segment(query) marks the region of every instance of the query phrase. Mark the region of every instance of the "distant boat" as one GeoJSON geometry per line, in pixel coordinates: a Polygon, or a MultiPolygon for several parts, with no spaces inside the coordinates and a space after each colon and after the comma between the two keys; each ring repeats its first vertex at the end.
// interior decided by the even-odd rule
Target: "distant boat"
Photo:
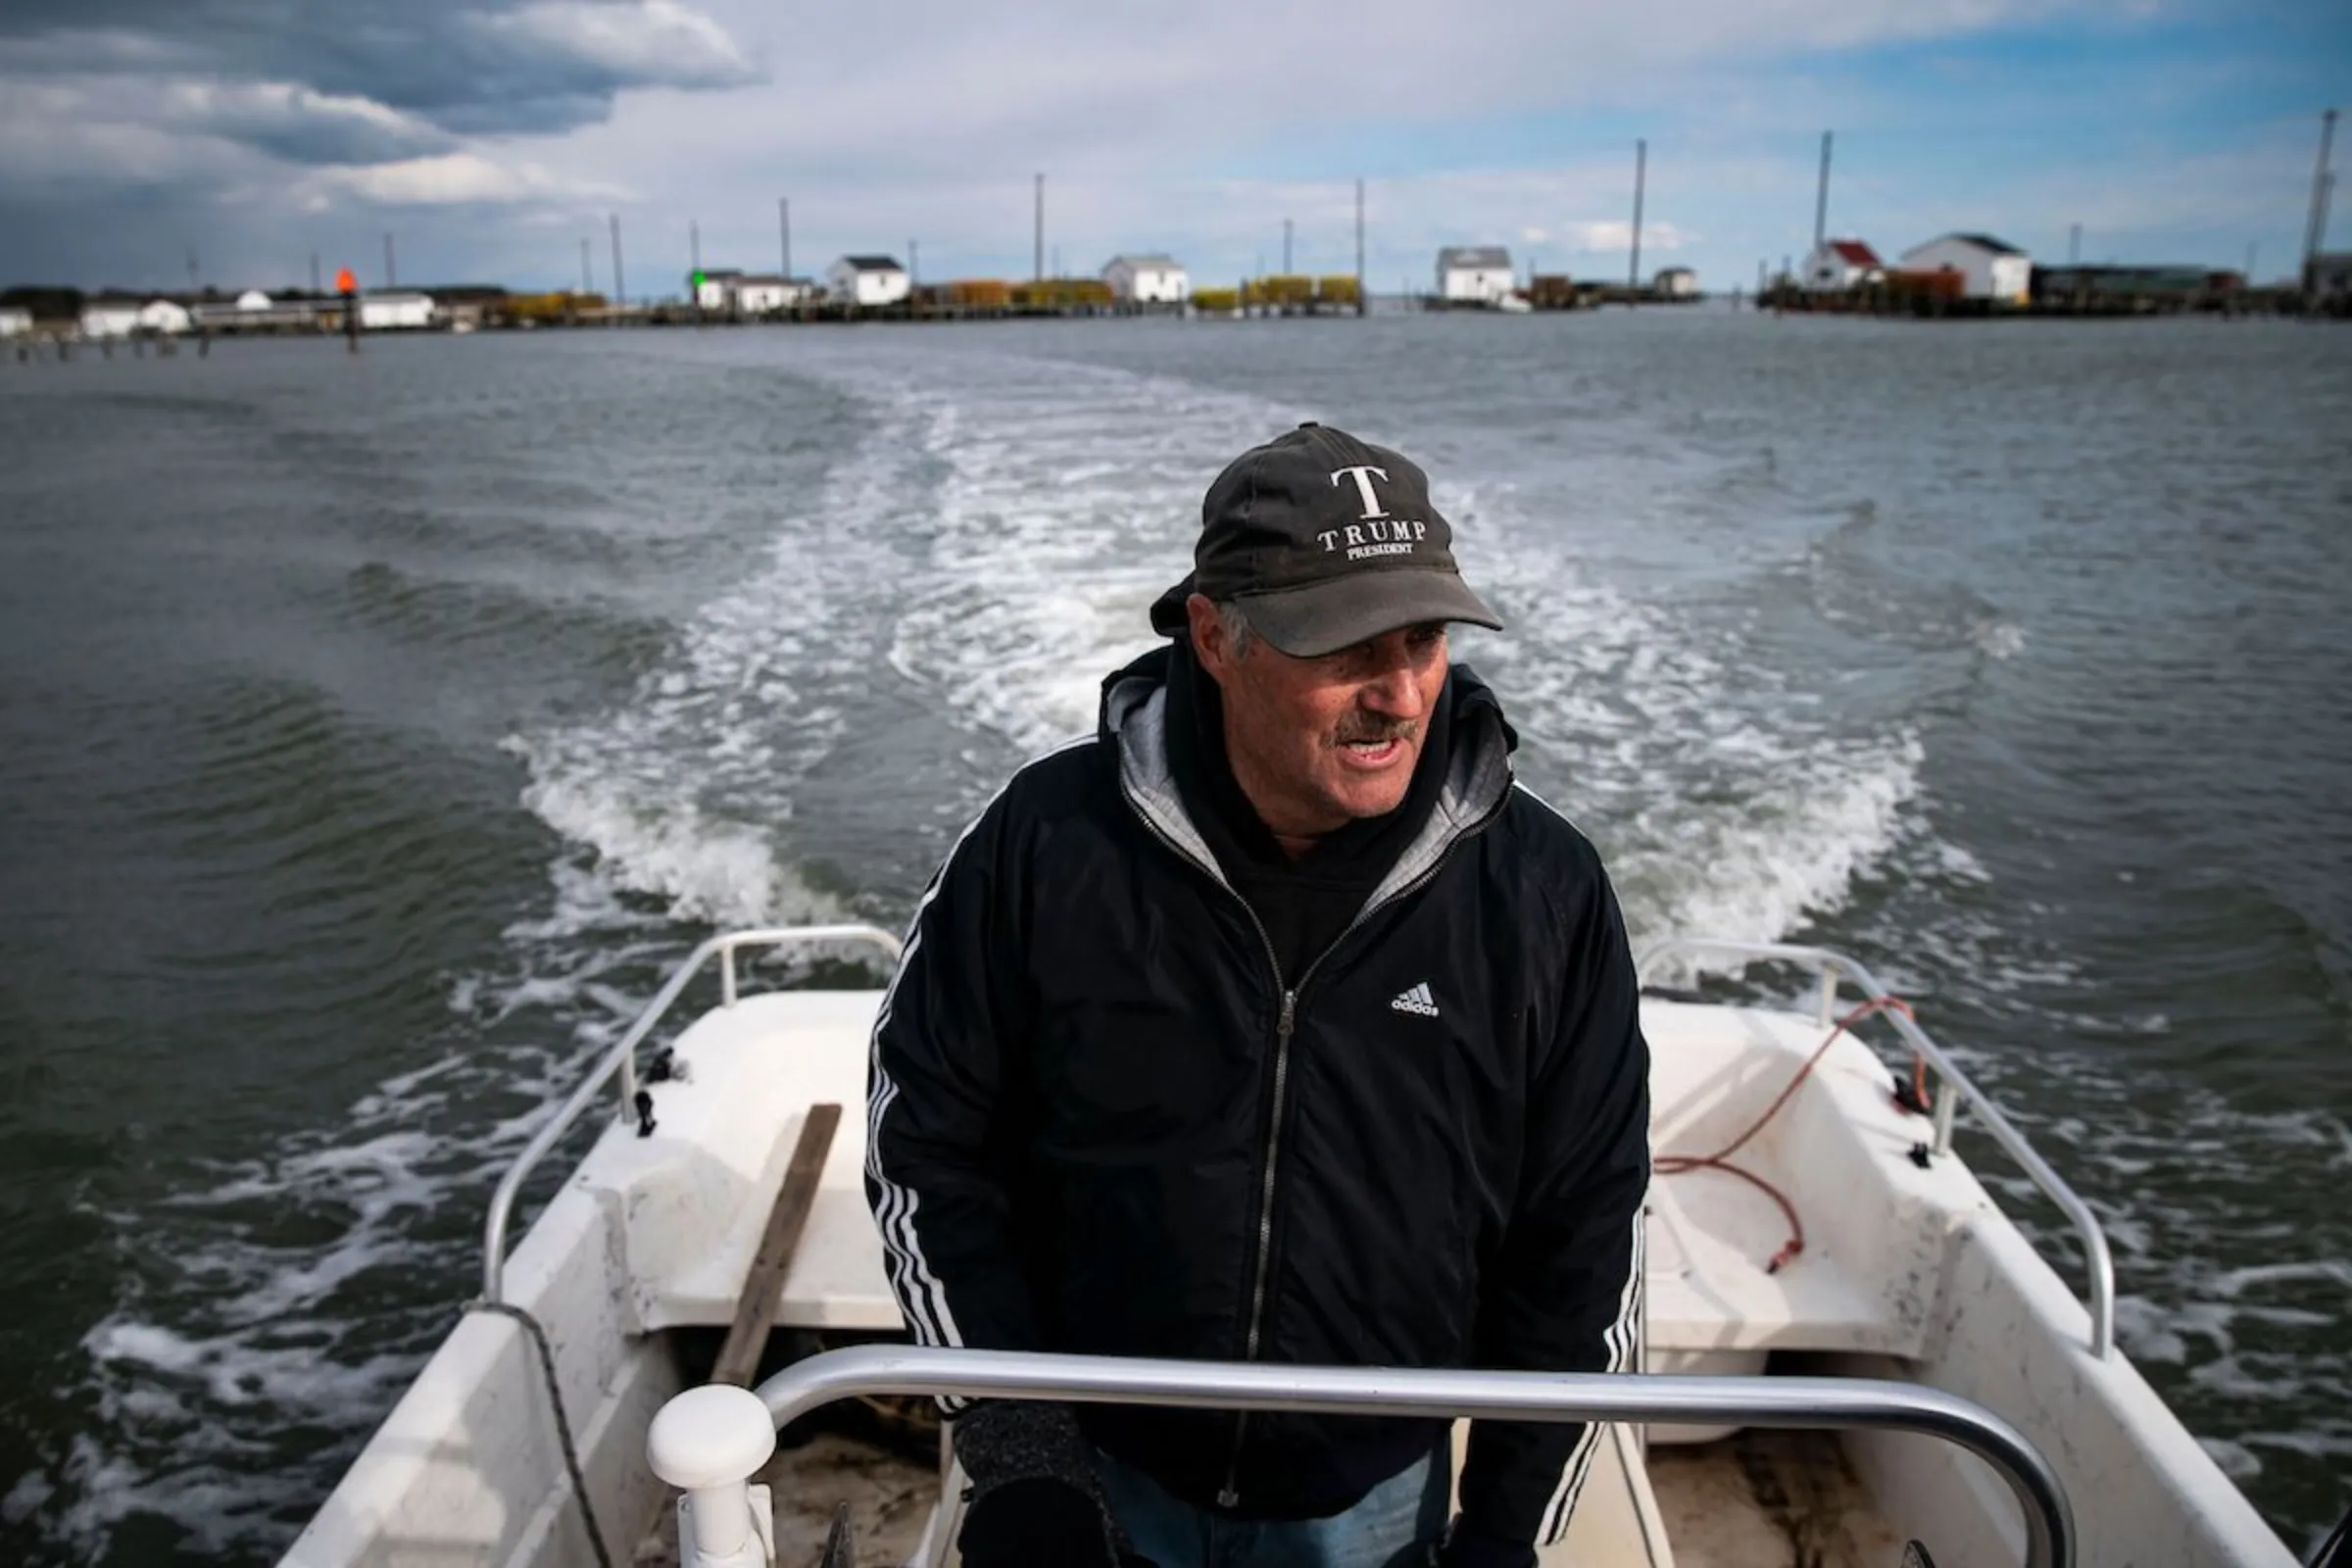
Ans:
{"type": "Polygon", "coordinates": [[[1527,298],[1517,293],[1510,293],[1502,296],[1495,301],[1495,309],[1504,314],[1526,314],[1532,312],[1533,306],[1527,298]]]}

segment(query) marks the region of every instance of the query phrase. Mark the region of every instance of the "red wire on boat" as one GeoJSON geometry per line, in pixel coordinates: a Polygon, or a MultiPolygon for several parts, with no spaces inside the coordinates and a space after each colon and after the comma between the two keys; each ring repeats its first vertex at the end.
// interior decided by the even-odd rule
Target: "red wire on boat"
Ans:
{"type": "MultiPolygon", "coordinates": [[[[1909,1004],[1896,997],[1872,1000],[1837,1020],[1823,1041],[1761,1115],[1720,1150],[1705,1155],[1659,1154],[1653,1161],[1653,1172],[1665,1176],[1699,1170],[1715,1170],[1746,1182],[1765,1193],[1780,1208],[1789,1223],[1790,1237],[1766,1264],[1766,1273],[1777,1273],[1804,1250],[1804,1231],[1800,1216],[1789,1199],[1762,1176],[1729,1162],[1730,1157],[1773,1120],[1811,1073],[1833,1044],[1859,1022],[1879,1012],[1898,1011],[1907,1017],[1915,1016],[1909,1004]]],[[[1923,1106],[1928,1103],[1924,1075],[1924,1059],[1914,1054],[1914,1093],[1923,1106]]]]}

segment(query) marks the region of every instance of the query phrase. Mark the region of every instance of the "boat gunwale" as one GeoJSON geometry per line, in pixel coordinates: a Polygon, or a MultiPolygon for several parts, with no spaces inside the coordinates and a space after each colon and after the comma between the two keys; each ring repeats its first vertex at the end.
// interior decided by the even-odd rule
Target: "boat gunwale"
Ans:
{"type": "Polygon", "coordinates": [[[900,939],[883,928],[859,922],[815,926],[752,928],[718,934],[702,942],[679,963],[622,1037],[603,1054],[558,1109],[515,1156],[494,1191],[485,1218],[481,1299],[488,1303],[504,1303],[508,1233],[523,1183],[588,1110],[608,1083],[619,1078],[619,1107],[625,1115],[639,1094],[634,1054],[713,956],[720,961],[721,1007],[732,1007],[739,998],[734,955],[746,946],[772,949],[866,943],[882,948],[895,966],[904,949],[900,939]]]}
{"type": "Polygon", "coordinates": [[[2051,1167],[1985,1091],[1975,1085],[1903,1005],[1861,962],[1831,949],[1813,946],[1676,935],[1648,946],[1636,961],[1637,974],[1652,974],[1663,957],[1681,956],[1694,959],[1709,953],[1751,961],[1791,963],[1815,971],[1821,983],[1817,1021],[1826,1027],[1836,1023],[1840,981],[1849,983],[1883,1012],[1907,1045],[1936,1071],[1941,1092],[1935,1097],[1933,1155],[1949,1155],[1958,1111],[1963,1103],[1974,1112],[1984,1129],[2068,1219],[2082,1243],[2088,1286],[2089,1349],[2095,1360],[2110,1360],[2114,1347],[2115,1267],[2104,1230],[2084,1200],[2051,1167]]]}

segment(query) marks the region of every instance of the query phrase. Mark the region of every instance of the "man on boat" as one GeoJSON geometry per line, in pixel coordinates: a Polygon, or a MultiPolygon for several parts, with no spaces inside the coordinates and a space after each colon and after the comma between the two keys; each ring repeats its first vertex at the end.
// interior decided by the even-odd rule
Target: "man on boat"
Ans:
{"type": "MultiPolygon", "coordinates": [[[[920,1342],[995,1348],[1319,1364],[1627,1371],[1638,1358],[1642,1205],[1648,1175],[1647,1056],[1622,917],[1593,847],[1512,778],[1513,734],[1489,687],[1447,660],[1447,623],[1501,624],[1460,578],[1422,470],[1396,453],[1311,423],[1242,455],[1208,488],[1193,571],[1152,609],[1168,643],[1106,679],[1099,733],[1022,768],[958,840],[925,893],[873,1038],[867,1187],[904,1314],[920,1342]]],[[[1574,1425],[1476,1423],[1451,1520],[1446,1421],[996,1402],[957,1414],[955,1446],[972,1484],[961,1548],[971,1565],[1150,1562],[1161,1568],[1378,1568],[1407,1563],[1522,1568],[1564,1530],[1598,1434],[1574,1425]]]]}

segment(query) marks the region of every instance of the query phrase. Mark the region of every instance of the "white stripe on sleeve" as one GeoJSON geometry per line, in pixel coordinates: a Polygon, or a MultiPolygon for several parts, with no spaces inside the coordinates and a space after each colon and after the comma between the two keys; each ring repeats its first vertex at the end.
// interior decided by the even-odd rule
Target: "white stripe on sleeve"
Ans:
{"type": "MultiPolygon", "coordinates": [[[[1641,1368],[1642,1312],[1644,1293],[1645,1204],[1638,1206],[1633,1219],[1628,1279],[1621,1293],[1619,1313],[1603,1337],[1609,1353],[1606,1370],[1614,1374],[1641,1368]]],[[[1546,1508],[1539,1541],[1542,1545],[1555,1544],[1564,1534],[1599,1442],[1602,1423],[1588,1423],[1564,1465],[1561,1481],[1546,1508]]]]}
{"type": "Polygon", "coordinates": [[[920,1195],[896,1180],[883,1168],[880,1137],[900,1089],[881,1063],[880,1040],[892,1017],[899,985],[921,954],[923,921],[957,857],[980,823],[1020,774],[1058,753],[1096,743],[1096,737],[1084,737],[1057,748],[1018,769],[960,833],[927,886],[909,921],[902,959],[883,997],[869,1040],[869,1094],[865,1173],[881,1195],[873,1212],[884,1243],[892,1286],[912,1334],[920,1345],[961,1347],[964,1342],[941,1283],[924,1257],[916,1225],[920,1195]]]}

